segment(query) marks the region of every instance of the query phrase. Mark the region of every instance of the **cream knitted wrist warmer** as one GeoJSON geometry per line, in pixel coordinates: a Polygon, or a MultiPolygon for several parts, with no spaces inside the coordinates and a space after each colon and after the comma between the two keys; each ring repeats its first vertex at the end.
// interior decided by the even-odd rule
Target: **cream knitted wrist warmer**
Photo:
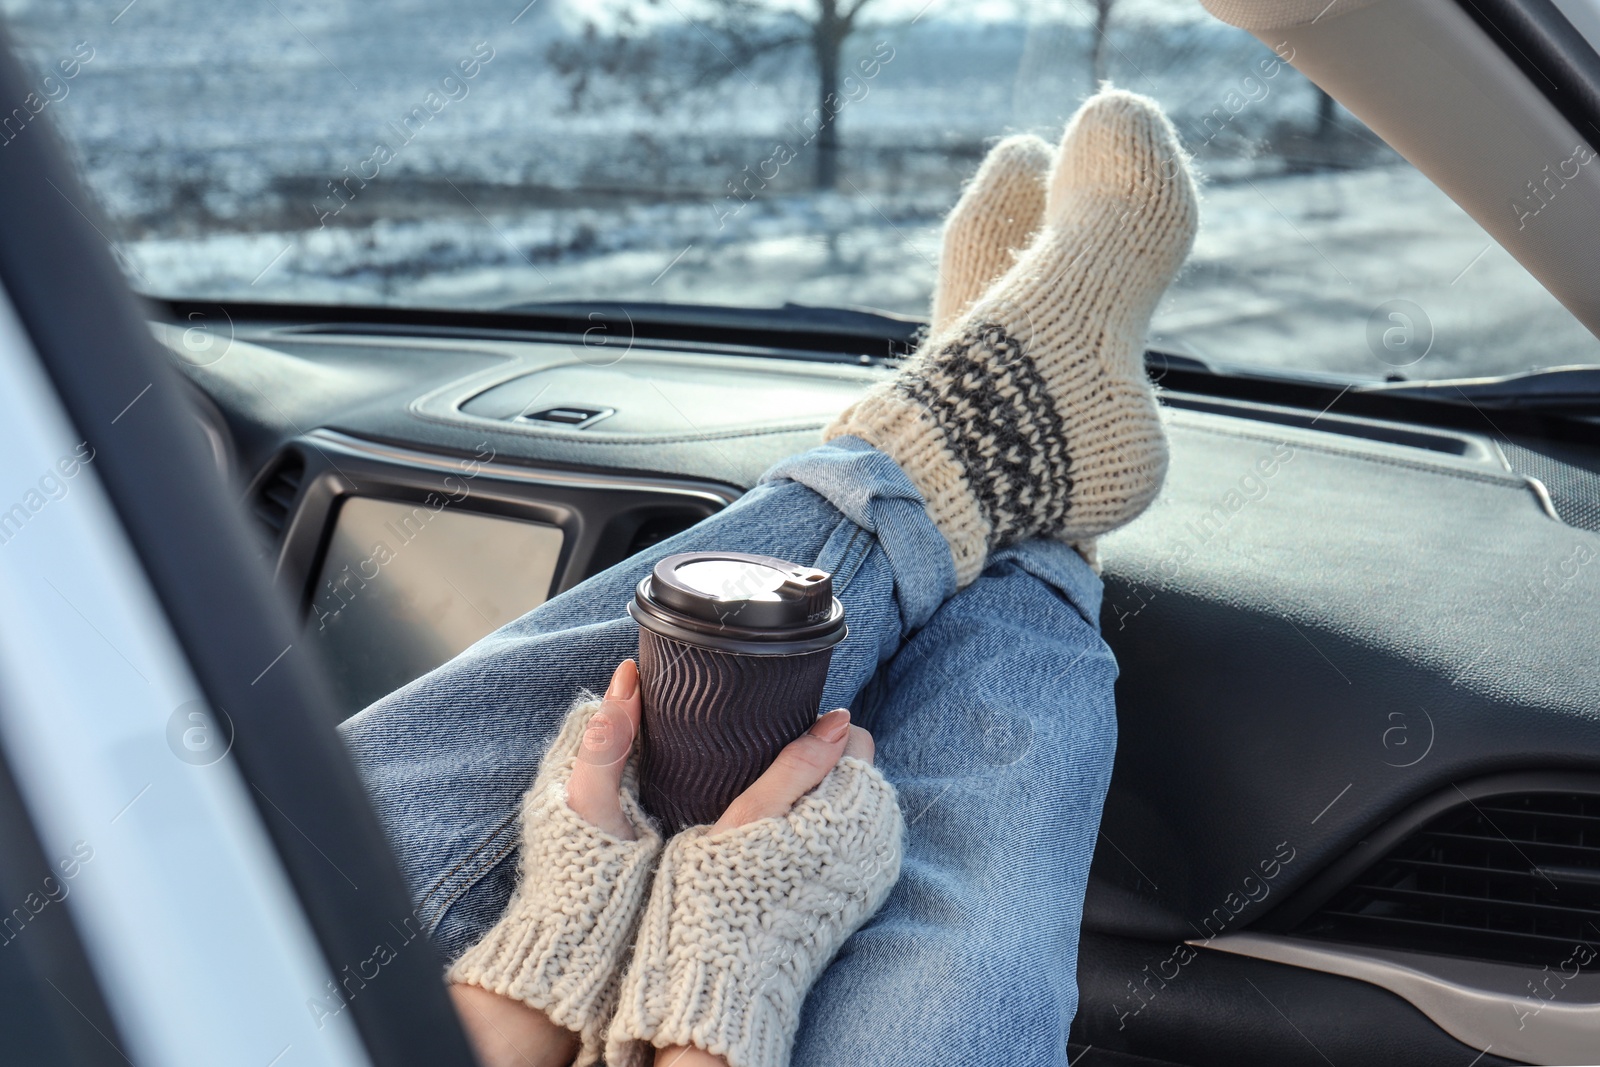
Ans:
{"type": "Polygon", "coordinates": [[[1017,263],[964,314],[933,334],[895,379],[876,387],[832,424],[825,436],[857,435],[895,458],[924,496],[931,515],[950,545],[960,585],[973,581],[992,548],[1041,535],[1082,542],[1136,518],[1155,496],[1165,475],[1167,453],[1160,415],[1141,360],[1150,314],[1189,252],[1197,225],[1197,193],[1175,133],[1153,101],[1124,91],[1104,90],[1081,107],[1064,134],[1047,196],[1044,227],[1017,263]]]}
{"type": "Polygon", "coordinates": [[[789,814],[730,829],[693,828],[676,835],[663,852],[608,1040],[606,1062],[613,1067],[637,1067],[648,1062],[651,1047],[693,1046],[722,1057],[733,1067],[786,1067],[807,991],[847,938],[878,910],[898,877],[904,828],[893,788],[869,763],[846,756],[817,788],[797,802],[789,814]]]}
{"type": "Polygon", "coordinates": [[[636,768],[630,763],[622,789],[623,810],[639,839],[625,842],[585,822],[568,805],[566,788],[586,726],[601,703],[595,701],[575,706],[547,755],[522,807],[523,831],[519,886],[501,920],[448,970],[450,982],[474,985],[521,1002],[546,1014],[555,1023],[580,1034],[581,1048],[576,1067],[598,1062],[636,922],[645,902],[653,864],[662,844],[660,835],[636,799],[636,768]]]}

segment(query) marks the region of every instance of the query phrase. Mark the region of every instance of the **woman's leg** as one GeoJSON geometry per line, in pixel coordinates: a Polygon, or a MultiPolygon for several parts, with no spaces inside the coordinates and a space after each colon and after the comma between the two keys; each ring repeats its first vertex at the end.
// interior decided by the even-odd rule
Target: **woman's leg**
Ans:
{"type": "MultiPolygon", "coordinates": [[[[945,938],[946,955],[900,967],[893,949],[879,955],[879,985],[904,991],[930,977],[980,1032],[1007,996],[1053,1005],[1062,1033],[1071,1013],[1070,961],[1064,986],[1019,987],[1016,973],[984,970],[983,938],[998,959],[1029,959],[1028,904],[1041,900],[1070,960],[1083,885],[1055,863],[1033,871],[1040,856],[1089,862],[1076,837],[1097,821],[1111,742],[1095,713],[1109,713],[1111,662],[1093,628],[1097,579],[1072,549],[1029,537],[1091,538],[1134,517],[1156,493],[1166,466],[1160,419],[1141,359],[1149,314],[1185,256],[1195,229],[1195,191],[1172,129],[1150,101],[1111,90],[1089,101],[1069,126],[1048,184],[1043,227],[1026,253],[968,309],[941,326],[895,381],[872,391],[830,430],[835,443],[779,466],[774,481],[695,529],[582,584],[355,718],[345,731],[416,893],[419,917],[453,957],[493,924],[511,894],[517,801],[578,686],[600,687],[609,668],[636,649],[636,630],[622,610],[635,584],[663,554],[694,548],[753,550],[832,570],[851,620],[852,636],[836,650],[824,702],[845,703],[956,588],[1000,567],[916,640],[929,672],[893,671],[883,709],[885,772],[907,791],[911,857],[932,857],[903,887],[918,907],[889,913],[872,930],[899,921],[905,937],[945,938]],[[1019,863],[1063,896],[1001,895],[1003,922],[977,914],[1019,863]],[[991,747],[1013,752],[1007,731],[1023,731],[1040,760],[1010,774],[992,770],[991,747]]],[[[852,971],[816,989],[825,1006],[852,971]]],[[[861,1038],[884,1051],[883,1026],[861,1038]]]]}
{"type": "Polygon", "coordinates": [[[848,941],[808,998],[793,1064],[797,1067],[955,1063],[987,1067],[1065,1064],[1068,1030],[1077,1005],[1076,958],[1086,881],[1115,750],[1114,659],[1099,635],[1100,582],[1084,559],[1057,540],[1087,540],[1129,521],[1157,494],[1166,466],[1165,438],[1141,358],[1150,313],[1186,255],[1197,223],[1196,193],[1174,133],[1153,103],[1130,94],[1105,91],[1089,101],[1069,125],[1048,185],[1043,228],[1026,253],[964,313],[936,332],[903,376],[848,411],[837,428],[870,441],[898,460],[929,501],[929,512],[951,545],[960,584],[977,579],[938,610],[862,697],[863,724],[875,734],[880,770],[898,789],[908,829],[901,878],[879,915],[848,941]]]}
{"type": "Polygon", "coordinates": [[[1099,633],[1100,581],[1078,554],[1057,542],[1033,541],[994,554],[980,578],[943,605],[862,695],[861,723],[875,735],[878,766],[898,791],[908,830],[901,877],[882,911],[848,941],[808,997],[792,1067],[971,1065],[1062,1067],[1077,997],[1075,981],[1079,927],[1090,861],[1111,771],[1116,731],[1112,694],[1117,665],[1099,633]]]}
{"type": "MultiPolygon", "coordinates": [[[[636,629],[623,610],[637,582],[665,555],[694,548],[760,552],[829,569],[848,614],[851,635],[835,652],[823,706],[847,705],[870,674],[957,586],[950,548],[929,517],[922,495],[892,459],[852,438],[843,439],[776,467],[766,484],[720,515],[549,602],[407,688],[379,702],[346,725],[345,734],[413,888],[420,920],[453,958],[495,921],[511,890],[517,800],[577,690],[599,687],[612,664],[637,652],[636,629]]],[[[1006,138],[992,151],[946,223],[934,328],[948,327],[1012,264],[1042,223],[1053,148],[1036,137],[1006,138]]]]}
{"type": "Polygon", "coordinates": [[[819,566],[835,574],[836,593],[846,606],[850,635],[834,651],[823,705],[845,706],[878,668],[956,587],[950,552],[905,473],[883,454],[847,437],[781,463],[754,491],[707,521],[579,585],[484,639],[450,662],[377,703],[345,724],[344,735],[413,890],[417,916],[451,959],[479,938],[504,910],[514,884],[518,804],[579,690],[601,691],[618,661],[637,654],[637,626],[624,611],[636,584],[666,554],[699,549],[754,552],[819,566]]]}

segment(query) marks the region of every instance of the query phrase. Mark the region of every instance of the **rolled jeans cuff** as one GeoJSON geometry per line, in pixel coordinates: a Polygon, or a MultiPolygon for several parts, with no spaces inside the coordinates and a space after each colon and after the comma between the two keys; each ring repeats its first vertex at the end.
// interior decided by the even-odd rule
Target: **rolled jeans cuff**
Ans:
{"type": "Polygon", "coordinates": [[[906,474],[890,457],[856,436],[841,436],[821,446],[779,462],[760,479],[761,485],[787,479],[811,489],[864,531],[874,534],[892,568],[900,611],[908,629],[919,629],[957,589],[955,564],[950,549],[927,512],[925,500],[906,474]]]}

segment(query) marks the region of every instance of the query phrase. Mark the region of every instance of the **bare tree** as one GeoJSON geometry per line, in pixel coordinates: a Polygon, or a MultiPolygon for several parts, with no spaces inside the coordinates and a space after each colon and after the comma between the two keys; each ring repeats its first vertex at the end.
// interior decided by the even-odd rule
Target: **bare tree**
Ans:
{"type": "Polygon", "coordinates": [[[1094,18],[1090,48],[1090,60],[1091,90],[1096,89],[1108,76],[1108,68],[1107,51],[1109,44],[1108,32],[1111,12],[1116,0],[1093,0],[1094,18]]]}
{"type": "Polygon", "coordinates": [[[818,76],[818,101],[823,123],[818,134],[818,149],[815,183],[818,189],[831,189],[837,184],[838,166],[838,139],[837,116],[828,109],[839,99],[841,56],[845,42],[853,31],[860,12],[873,0],[813,0],[816,14],[811,27],[811,49],[818,76]]]}
{"type": "Polygon", "coordinates": [[[1315,86],[1317,97],[1316,122],[1314,135],[1317,142],[1327,142],[1333,135],[1337,127],[1335,100],[1330,95],[1319,87],[1315,86]]]}
{"type": "Polygon", "coordinates": [[[608,80],[658,112],[681,99],[684,90],[704,89],[736,79],[749,81],[760,72],[802,55],[815,79],[814,187],[827,191],[837,185],[839,146],[838,118],[844,99],[840,91],[846,77],[842,54],[848,38],[863,26],[862,14],[875,0],[808,0],[796,7],[777,0],[699,0],[685,27],[662,24],[646,26],[639,15],[657,0],[620,0],[612,24],[604,31],[591,19],[577,40],[556,42],[547,52],[552,66],[568,78],[571,107],[578,108],[602,93],[596,82],[608,80]]]}

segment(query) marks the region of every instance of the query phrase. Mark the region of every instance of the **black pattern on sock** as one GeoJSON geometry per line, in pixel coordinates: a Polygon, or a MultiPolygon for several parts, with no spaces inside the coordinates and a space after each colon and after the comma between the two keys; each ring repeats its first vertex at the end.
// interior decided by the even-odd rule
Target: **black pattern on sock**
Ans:
{"type": "Polygon", "coordinates": [[[1044,379],[1023,345],[998,324],[977,323],[900,378],[895,387],[929,411],[961,465],[990,527],[989,548],[1042,533],[1052,533],[1062,528],[1072,484],[1065,425],[1044,379]]]}

